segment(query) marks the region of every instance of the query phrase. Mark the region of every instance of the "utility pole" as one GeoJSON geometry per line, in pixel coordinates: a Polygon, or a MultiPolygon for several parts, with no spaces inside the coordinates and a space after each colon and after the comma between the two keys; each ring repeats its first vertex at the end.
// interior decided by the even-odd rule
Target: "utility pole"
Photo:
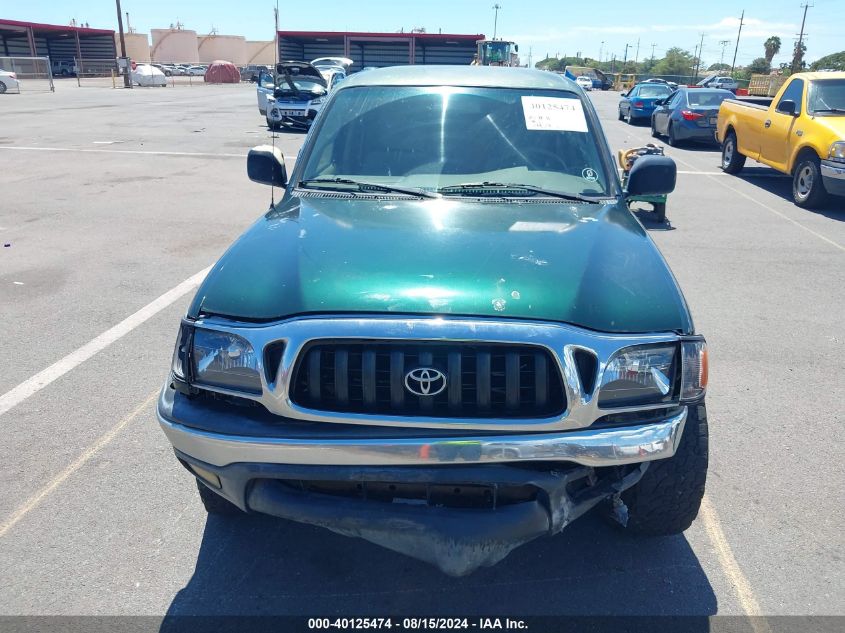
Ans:
{"type": "Polygon", "coordinates": [[[723,65],[724,61],[725,47],[731,43],[731,41],[729,40],[722,40],[718,43],[722,46],[722,51],[720,59],[720,67],[723,65]]]}
{"type": "Polygon", "coordinates": [[[529,68],[533,68],[532,64],[533,58],[533,47],[529,46],[528,66],[529,68]]]}
{"type": "Polygon", "coordinates": [[[496,40],[497,28],[498,11],[502,8],[500,4],[496,3],[497,4],[494,4],[492,8],[493,8],[495,13],[494,18],[494,28],[493,39],[496,40]]]}
{"type": "Polygon", "coordinates": [[[612,75],[615,71],[615,58],[616,60],[615,53],[612,55],[611,62],[611,73],[612,75]]]}
{"type": "Polygon", "coordinates": [[[602,54],[603,48],[605,41],[601,41],[601,42],[598,59],[600,63],[602,60],[602,54]]]}
{"type": "Polygon", "coordinates": [[[640,38],[638,38],[637,43],[635,59],[635,67],[638,62],[638,57],[640,45],[640,38]]]}
{"type": "Polygon", "coordinates": [[[793,57],[791,70],[792,74],[796,72],[796,61],[798,56],[795,53],[802,50],[804,31],[805,24],[807,12],[808,8],[815,5],[811,5],[807,3],[800,6],[804,9],[799,39],[795,50],[793,53],[793,57]]]}
{"type": "Polygon", "coordinates": [[[703,50],[703,40],[706,33],[701,33],[701,38],[699,47],[698,52],[698,56],[696,60],[696,64],[694,81],[698,80],[698,76],[701,64],[701,58],[703,50]]]}
{"type": "Polygon", "coordinates": [[[622,68],[622,72],[624,73],[625,71],[625,67],[627,60],[627,54],[629,46],[626,42],[625,46],[625,50],[622,68]]]}
{"type": "Polygon", "coordinates": [[[735,51],[731,68],[731,77],[733,77],[735,69],[735,65],[738,49],[742,28],[744,20],[744,10],[743,10],[740,21],[739,29],[736,44],[735,51]]]}
{"type": "Polygon", "coordinates": [[[116,4],[119,32],[119,36],[121,48],[121,55],[127,62],[127,66],[124,70],[124,88],[132,88],[130,74],[130,66],[129,68],[126,52],[126,47],[123,26],[121,5],[120,4],[120,0],[116,0],[116,4]]]}

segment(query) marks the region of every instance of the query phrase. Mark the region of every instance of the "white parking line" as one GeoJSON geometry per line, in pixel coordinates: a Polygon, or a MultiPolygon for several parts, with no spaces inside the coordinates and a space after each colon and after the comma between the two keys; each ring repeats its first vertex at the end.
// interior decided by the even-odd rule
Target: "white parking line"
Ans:
{"type": "Polygon", "coordinates": [[[209,266],[192,276],[125,319],[32,377],[0,396],[0,416],[5,413],[127,334],[198,286],[210,270],[209,266]]]}
{"type": "Polygon", "coordinates": [[[154,155],[163,156],[205,157],[246,158],[247,154],[221,153],[191,152],[163,151],[138,150],[97,149],[91,148],[71,148],[49,147],[19,146],[4,146],[0,145],[0,150],[30,151],[61,152],[95,153],[116,154],[154,155]]]}

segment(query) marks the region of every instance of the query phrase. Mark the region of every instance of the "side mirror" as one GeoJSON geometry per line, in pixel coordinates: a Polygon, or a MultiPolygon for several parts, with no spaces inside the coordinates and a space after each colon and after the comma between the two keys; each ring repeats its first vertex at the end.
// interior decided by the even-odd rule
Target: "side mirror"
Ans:
{"type": "Polygon", "coordinates": [[[263,145],[250,149],[247,159],[247,170],[249,179],[255,182],[284,188],[287,184],[287,177],[283,154],[280,149],[267,145],[263,145]]]}
{"type": "Polygon", "coordinates": [[[628,176],[626,194],[630,196],[651,195],[661,195],[670,193],[675,189],[677,168],[675,163],[670,157],[654,155],[646,155],[638,158],[632,166],[628,176]]]}
{"type": "Polygon", "coordinates": [[[518,44],[515,44],[515,52],[519,53],[519,48],[518,44]]]}
{"type": "Polygon", "coordinates": [[[665,101],[663,100],[656,100],[654,103],[655,106],[661,106],[665,104],[665,101]]]}
{"type": "Polygon", "coordinates": [[[776,110],[777,112],[794,116],[796,115],[796,103],[792,100],[782,100],[778,105],[776,110]]]}

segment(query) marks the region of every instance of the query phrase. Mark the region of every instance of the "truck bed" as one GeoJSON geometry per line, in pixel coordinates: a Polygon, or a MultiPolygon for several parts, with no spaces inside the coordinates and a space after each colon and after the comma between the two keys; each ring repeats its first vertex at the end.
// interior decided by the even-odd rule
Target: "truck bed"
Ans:
{"type": "Polygon", "coordinates": [[[747,106],[766,110],[771,104],[773,100],[772,98],[764,97],[745,96],[743,97],[737,97],[725,101],[735,101],[747,106]]]}

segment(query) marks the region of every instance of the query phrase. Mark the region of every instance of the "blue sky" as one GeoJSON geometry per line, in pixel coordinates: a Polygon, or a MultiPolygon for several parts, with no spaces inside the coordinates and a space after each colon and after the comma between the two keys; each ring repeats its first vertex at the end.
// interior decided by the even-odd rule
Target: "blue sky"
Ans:
{"type": "MultiPolygon", "coordinates": [[[[629,59],[637,55],[636,46],[639,38],[639,60],[651,55],[652,43],[657,57],[669,47],[680,46],[692,52],[704,32],[703,60],[708,64],[721,61],[723,48],[720,41],[731,40],[724,48],[724,58],[729,64],[733,54],[740,12],[745,8],[745,22],[736,63],[743,64],[763,55],[762,43],[769,35],[780,35],[784,49],[774,62],[787,61],[801,25],[801,0],[695,0],[690,2],[642,0],[598,0],[570,2],[559,0],[337,0],[300,1],[280,0],[280,28],[284,30],[325,30],[394,31],[424,26],[429,32],[476,33],[493,34],[494,2],[500,3],[498,36],[517,41],[524,62],[531,50],[534,62],[547,55],[580,53],[594,58],[613,54],[622,59],[627,42],[629,59]]],[[[198,33],[209,33],[213,27],[221,34],[243,35],[250,39],[272,39],[274,0],[122,0],[123,10],[130,13],[130,22],[137,31],[148,33],[151,28],[165,28],[177,20],[198,33]]],[[[96,27],[117,29],[114,0],[0,0],[0,18],[64,24],[73,18],[96,27]]],[[[845,49],[842,29],[845,24],[845,0],[812,0],[805,29],[808,61],[845,49]]]]}

